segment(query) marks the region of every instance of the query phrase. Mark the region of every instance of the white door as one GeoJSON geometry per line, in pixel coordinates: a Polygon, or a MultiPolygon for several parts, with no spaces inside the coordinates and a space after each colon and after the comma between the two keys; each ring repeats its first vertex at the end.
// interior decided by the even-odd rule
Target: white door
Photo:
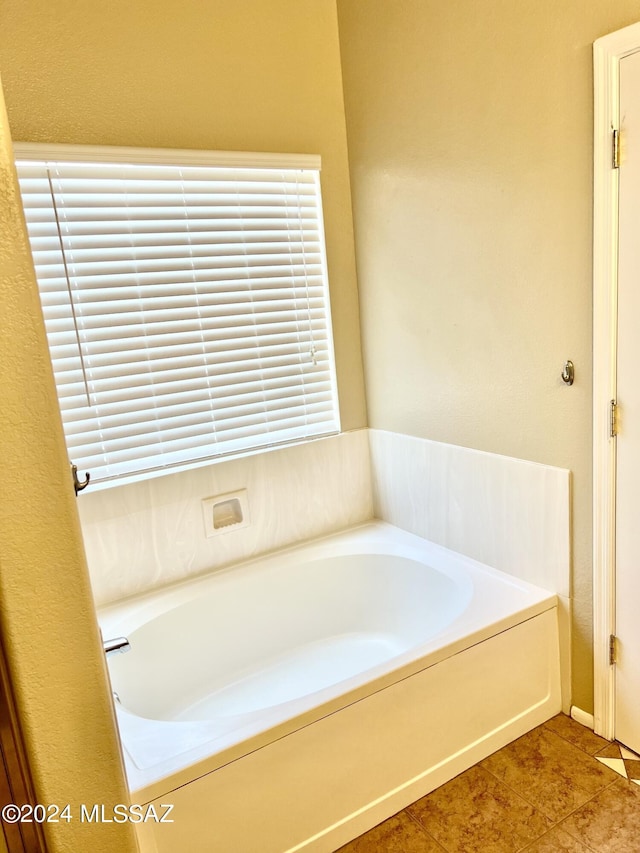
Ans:
{"type": "Polygon", "coordinates": [[[622,145],[619,175],[619,243],[617,375],[617,396],[619,419],[617,443],[616,530],[616,630],[617,644],[615,738],[636,752],[640,754],[640,51],[620,59],[620,125],[622,145]]]}

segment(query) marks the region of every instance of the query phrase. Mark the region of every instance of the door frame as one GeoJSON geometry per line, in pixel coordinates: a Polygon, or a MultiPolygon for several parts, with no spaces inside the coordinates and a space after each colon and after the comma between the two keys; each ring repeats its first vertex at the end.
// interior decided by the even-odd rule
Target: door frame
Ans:
{"type": "Polygon", "coordinates": [[[593,226],[593,642],[594,664],[594,731],[608,739],[613,739],[615,732],[615,667],[609,664],[609,639],[615,632],[615,505],[616,483],[616,440],[610,436],[610,402],[616,398],[618,214],[619,170],[612,167],[613,129],[619,129],[619,72],[621,59],[640,50],[640,22],[598,39],[593,46],[594,74],[594,203],[593,226]]]}
{"type": "MultiPolygon", "coordinates": [[[[25,748],[8,665],[1,637],[0,638],[0,802],[2,806],[9,804],[36,804],[34,788],[25,748]]],[[[47,853],[42,824],[36,822],[30,823],[26,822],[10,823],[3,822],[0,826],[0,842],[3,838],[8,853],[47,853]]]]}

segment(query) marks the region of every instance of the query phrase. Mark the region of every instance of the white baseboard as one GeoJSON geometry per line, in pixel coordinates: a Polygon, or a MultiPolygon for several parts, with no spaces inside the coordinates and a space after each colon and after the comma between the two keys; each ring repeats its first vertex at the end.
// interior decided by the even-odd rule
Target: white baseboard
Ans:
{"type": "Polygon", "coordinates": [[[594,729],[594,716],[573,705],[571,707],[571,711],[570,715],[572,719],[588,728],[592,730],[594,729]]]}

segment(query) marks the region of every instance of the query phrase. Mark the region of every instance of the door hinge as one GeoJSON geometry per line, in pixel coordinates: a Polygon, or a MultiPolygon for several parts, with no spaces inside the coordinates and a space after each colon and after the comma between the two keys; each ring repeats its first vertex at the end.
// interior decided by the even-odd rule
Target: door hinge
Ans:
{"type": "Polygon", "coordinates": [[[617,170],[620,166],[620,133],[619,129],[614,129],[612,133],[612,168],[617,170]]]}
{"type": "Polygon", "coordinates": [[[616,636],[613,634],[611,634],[609,640],[609,665],[616,665],[616,636]]]}
{"type": "Polygon", "coordinates": [[[615,437],[617,434],[617,400],[610,400],[610,417],[609,421],[610,425],[610,437],[615,437]]]}

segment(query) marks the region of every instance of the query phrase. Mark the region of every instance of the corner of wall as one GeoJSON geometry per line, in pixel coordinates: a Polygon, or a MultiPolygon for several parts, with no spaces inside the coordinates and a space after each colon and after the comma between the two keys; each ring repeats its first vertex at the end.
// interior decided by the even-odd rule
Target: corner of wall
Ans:
{"type": "MultiPolygon", "coordinates": [[[[80,802],[125,803],[128,794],[93,607],[44,328],[14,168],[8,122],[0,89],[0,298],[4,329],[0,341],[0,394],[4,413],[0,426],[0,467],[4,475],[0,500],[0,623],[38,802],[69,804],[78,815],[80,802]]],[[[118,849],[132,853],[137,849],[132,826],[85,825],[78,820],[45,825],[49,850],[91,849],[97,853],[118,849]]]]}

